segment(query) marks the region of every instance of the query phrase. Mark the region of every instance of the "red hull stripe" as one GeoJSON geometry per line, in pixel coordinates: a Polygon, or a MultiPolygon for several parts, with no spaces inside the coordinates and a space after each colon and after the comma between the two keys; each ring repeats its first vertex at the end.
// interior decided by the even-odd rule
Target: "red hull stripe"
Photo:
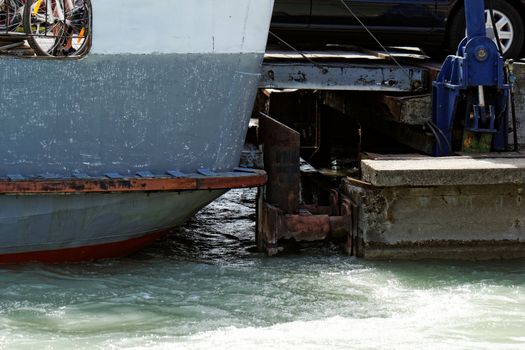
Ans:
{"type": "Polygon", "coordinates": [[[168,178],[164,177],[150,178],[131,178],[115,179],[105,178],[75,179],[21,180],[0,180],[0,194],[36,194],[40,193],[51,194],[55,193],[59,194],[64,193],[92,193],[162,191],[210,190],[215,190],[256,187],[263,186],[267,180],[267,176],[264,171],[256,170],[251,173],[240,173],[216,174],[213,176],[197,176],[181,178],[168,178]]]}
{"type": "Polygon", "coordinates": [[[100,259],[113,258],[125,256],[137,251],[146,246],[151,245],[154,241],[167,234],[169,230],[156,232],[141,237],[119,242],[72,248],[56,250],[43,251],[8,254],[0,255],[0,264],[6,265],[9,264],[16,264],[32,262],[55,263],[91,261],[100,259]]]}

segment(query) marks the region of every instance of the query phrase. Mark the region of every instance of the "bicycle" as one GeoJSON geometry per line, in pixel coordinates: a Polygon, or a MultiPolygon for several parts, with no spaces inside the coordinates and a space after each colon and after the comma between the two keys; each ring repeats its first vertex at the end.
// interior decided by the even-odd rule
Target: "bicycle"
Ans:
{"type": "MultiPolygon", "coordinates": [[[[79,57],[85,54],[91,45],[92,19],[92,10],[90,0],[27,0],[23,12],[23,24],[26,36],[28,34],[28,43],[38,56],[52,56],[79,57]]],[[[20,0],[10,0],[13,1],[22,1],[20,0]]]]}
{"type": "Polygon", "coordinates": [[[24,0],[0,0],[0,34],[6,34],[18,32],[23,33],[22,27],[23,17],[23,12],[24,0]]]}

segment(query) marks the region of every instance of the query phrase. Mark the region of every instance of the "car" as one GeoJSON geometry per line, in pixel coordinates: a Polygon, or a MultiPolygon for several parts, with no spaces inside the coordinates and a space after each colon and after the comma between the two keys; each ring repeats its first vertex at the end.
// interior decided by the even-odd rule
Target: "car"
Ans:
{"type": "MultiPolygon", "coordinates": [[[[407,46],[417,46],[431,52],[444,51],[453,53],[465,35],[465,19],[464,0],[410,0],[406,1],[374,0],[276,0],[271,27],[272,41],[285,41],[299,48],[322,44],[334,44],[377,45],[367,29],[384,45],[407,46]],[[363,23],[367,30],[359,22],[363,23]]],[[[486,0],[486,8],[492,3],[503,52],[506,58],[518,58],[524,51],[525,13],[525,0],[486,0]]],[[[486,14],[487,35],[494,39],[491,20],[487,9],[486,14]]]]}

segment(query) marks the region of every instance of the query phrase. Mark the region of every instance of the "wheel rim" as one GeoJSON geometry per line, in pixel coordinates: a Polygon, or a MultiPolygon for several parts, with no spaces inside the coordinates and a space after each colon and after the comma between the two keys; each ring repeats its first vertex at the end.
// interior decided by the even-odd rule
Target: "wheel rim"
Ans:
{"type": "Polygon", "coordinates": [[[47,0],[43,1],[35,1],[31,3],[30,14],[31,14],[30,29],[30,33],[34,42],[36,43],[42,54],[46,53],[51,55],[54,49],[58,45],[57,40],[64,31],[64,25],[57,18],[56,22],[50,14],[54,11],[48,11],[48,7],[47,0]]]}
{"type": "Polygon", "coordinates": [[[75,5],[75,8],[68,12],[66,22],[71,35],[71,47],[79,54],[81,54],[83,49],[86,45],[91,31],[90,25],[91,25],[90,15],[90,11],[89,7],[85,1],[74,1],[75,5]]]}
{"type": "Polygon", "coordinates": [[[30,22],[28,28],[32,42],[36,45],[37,54],[41,54],[55,56],[81,56],[85,51],[88,46],[89,37],[91,33],[91,11],[88,0],[72,0],[72,6],[66,6],[64,0],[35,0],[32,4],[31,8],[28,8],[30,16],[30,22]]]}
{"type": "MultiPolygon", "coordinates": [[[[513,43],[514,37],[514,29],[510,18],[500,11],[494,10],[494,18],[503,53],[505,53],[509,50],[513,43]]],[[[493,27],[492,20],[490,15],[490,11],[486,10],[485,12],[486,22],[487,36],[491,38],[497,45],[496,39],[493,32],[493,27]]]]}

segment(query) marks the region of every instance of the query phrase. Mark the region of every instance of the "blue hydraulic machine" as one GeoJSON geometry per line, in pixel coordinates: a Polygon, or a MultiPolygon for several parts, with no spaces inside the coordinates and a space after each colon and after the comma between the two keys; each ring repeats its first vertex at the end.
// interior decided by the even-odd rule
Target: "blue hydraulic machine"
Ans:
{"type": "Polygon", "coordinates": [[[507,150],[508,143],[508,110],[507,105],[509,100],[510,86],[507,82],[504,60],[499,51],[497,44],[487,37],[486,33],[484,0],[465,0],[465,8],[467,35],[459,45],[456,55],[451,55],[447,57],[437,78],[433,85],[433,110],[432,121],[429,125],[436,138],[433,151],[435,156],[447,156],[459,151],[473,153],[499,151],[507,150]]]}

